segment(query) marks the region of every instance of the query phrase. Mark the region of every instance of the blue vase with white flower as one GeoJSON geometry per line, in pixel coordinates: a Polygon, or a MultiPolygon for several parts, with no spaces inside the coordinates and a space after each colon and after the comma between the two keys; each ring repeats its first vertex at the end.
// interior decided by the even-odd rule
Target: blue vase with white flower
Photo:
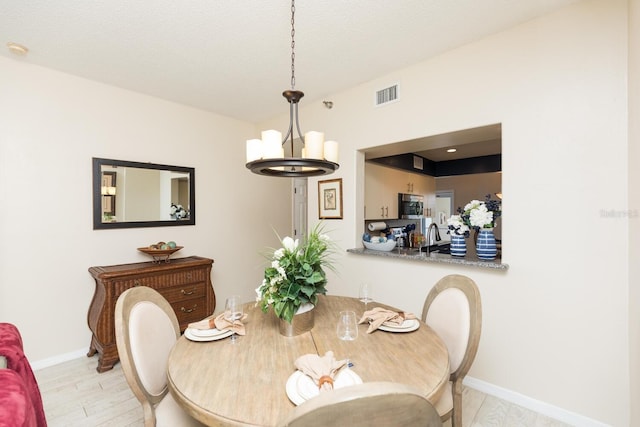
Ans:
{"type": "Polygon", "coordinates": [[[477,233],[476,251],[479,259],[484,260],[494,260],[497,255],[497,248],[495,236],[493,232],[497,218],[501,216],[501,206],[500,202],[490,199],[490,195],[487,195],[485,201],[473,200],[466,205],[463,209],[458,209],[462,221],[470,227],[475,229],[477,233]]]}
{"type": "Polygon", "coordinates": [[[465,223],[460,215],[452,215],[447,219],[448,231],[451,237],[450,252],[451,256],[462,257],[466,256],[467,249],[466,244],[466,239],[469,235],[470,230],[469,226],[465,223]]]}

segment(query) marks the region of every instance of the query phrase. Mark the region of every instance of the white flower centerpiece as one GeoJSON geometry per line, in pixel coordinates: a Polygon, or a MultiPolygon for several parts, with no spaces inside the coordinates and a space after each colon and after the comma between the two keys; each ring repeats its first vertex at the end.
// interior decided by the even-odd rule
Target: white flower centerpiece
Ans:
{"type": "Polygon", "coordinates": [[[294,316],[300,307],[306,304],[316,305],[320,294],[326,294],[326,280],[325,267],[335,271],[330,258],[334,251],[334,244],[327,235],[323,233],[318,224],[302,243],[289,237],[281,239],[282,247],[274,251],[270,257],[271,265],[265,269],[264,278],[260,286],[256,289],[257,301],[260,305],[263,312],[267,312],[271,306],[277,317],[291,324],[294,316]]]}

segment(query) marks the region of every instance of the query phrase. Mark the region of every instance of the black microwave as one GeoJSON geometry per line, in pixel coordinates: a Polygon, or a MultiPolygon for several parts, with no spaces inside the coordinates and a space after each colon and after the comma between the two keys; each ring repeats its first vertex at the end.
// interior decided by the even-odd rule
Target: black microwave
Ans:
{"type": "Polygon", "coordinates": [[[410,194],[402,193],[398,193],[398,212],[399,218],[404,219],[413,219],[422,218],[424,214],[424,197],[421,195],[410,194]]]}

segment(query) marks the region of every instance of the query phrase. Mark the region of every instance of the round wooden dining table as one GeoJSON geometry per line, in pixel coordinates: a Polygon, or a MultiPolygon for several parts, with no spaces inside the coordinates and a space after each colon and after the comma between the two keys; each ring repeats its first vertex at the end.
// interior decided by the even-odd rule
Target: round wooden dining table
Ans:
{"type": "MultiPolygon", "coordinates": [[[[175,399],[191,416],[209,426],[274,426],[289,414],[295,406],[288,398],[285,388],[287,380],[296,370],[294,363],[299,356],[312,353],[322,356],[332,350],[337,360],[349,357],[353,364],[352,370],[365,382],[376,381],[391,381],[411,385],[423,391],[425,397],[434,403],[439,399],[449,378],[449,358],[445,344],[432,329],[422,322],[416,331],[402,333],[394,333],[377,330],[367,335],[368,324],[359,325],[359,336],[355,341],[345,342],[337,338],[336,328],[339,311],[354,310],[358,318],[363,314],[366,305],[355,298],[336,296],[320,296],[315,311],[315,325],[311,331],[292,337],[285,337],[279,333],[279,321],[272,312],[264,313],[253,303],[246,303],[245,310],[248,315],[244,322],[247,334],[232,342],[229,338],[207,342],[193,342],[183,336],[177,341],[169,357],[167,371],[169,388],[175,399]]],[[[368,303],[368,310],[375,307],[394,308],[377,302],[368,303]]]]}

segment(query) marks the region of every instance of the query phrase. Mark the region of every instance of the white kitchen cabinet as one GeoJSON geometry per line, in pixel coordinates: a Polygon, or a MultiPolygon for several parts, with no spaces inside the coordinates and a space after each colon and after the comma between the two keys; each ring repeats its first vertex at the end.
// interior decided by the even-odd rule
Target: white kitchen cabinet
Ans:
{"type": "Polygon", "coordinates": [[[398,217],[397,194],[393,198],[394,192],[394,187],[389,181],[387,175],[393,175],[390,171],[395,172],[394,170],[373,164],[367,163],[366,167],[365,190],[365,219],[395,219],[398,217]]]}
{"type": "Polygon", "coordinates": [[[435,179],[431,177],[412,173],[378,165],[373,163],[367,162],[365,168],[365,219],[369,220],[376,219],[398,219],[398,193],[404,193],[419,194],[424,196],[435,193],[435,179]],[[407,191],[413,189],[413,191],[407,191]]]}

